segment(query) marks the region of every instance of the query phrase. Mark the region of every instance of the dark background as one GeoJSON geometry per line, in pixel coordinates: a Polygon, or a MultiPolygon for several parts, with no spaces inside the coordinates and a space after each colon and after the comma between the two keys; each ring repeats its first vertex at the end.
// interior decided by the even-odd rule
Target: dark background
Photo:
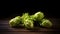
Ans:
{"type": "Polygon", "coordinates": [[[35,0],[13,0],[15,1],[11,0],[9,0],[5,1],[7,0],[3,0],[1,1],[0,2],[0,34],[59,34],[60,32],[60,9],[59,5],[60,7],[59,3],[60,5],[59,1],[55,0],[54,1],[48,0],[39,0],[41,1],[35,0]],[[37,12],[38,11],[42,11],[45,15],[46,19],[48,17],[51,21],[53,24],[52,28],[40,28],[38,31],[37,29],[35,33],[34,31],[35,31],[34,29],[33,32],[32,32],[26,29],[14,29],[10,27],[9,26],[9,22],[10,18],[15,17],[15,16],[20,15],[21,17],[22,13],[29,12],[29,14],[33,14],[37,12]],[[9,19],[4,19],[7,18],[9,19]]]}
{"type": "Polygon", "coordinates": [[[59,7],[59,1],[54,1],[42,0],[43,1],[39,0],[41,1],[35,0],[17,0],[11,1],[13,0],[5,1],[7,0],[3,1],[0,1],[0,9],[1,7],[0,12],[0,18],[5,18],[9,17],[13,15],[22,15],[22,13],[26,12],[30,12],[28,13],[32,14],[38,11],[41,11],[45,13],[45,15],[49,17],[60,18],[59,14],[60,14],[59,10],[60,12],[59,7]]]}

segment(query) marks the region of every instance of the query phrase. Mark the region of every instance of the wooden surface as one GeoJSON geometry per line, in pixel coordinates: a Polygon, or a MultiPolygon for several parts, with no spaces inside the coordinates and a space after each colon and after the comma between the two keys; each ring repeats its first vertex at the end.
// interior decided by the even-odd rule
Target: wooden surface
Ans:
{"type": "Polygon", "coordinates": [[[53,25],[52,28],[42,28],[42,27],[37,30],[29,30],[22,28],[11,28],[9,25],[9,20],[11,19],[0,19],[0,34],[59,34],[60,32],[60,18],[48,18],[52,21],[53,25]]]}

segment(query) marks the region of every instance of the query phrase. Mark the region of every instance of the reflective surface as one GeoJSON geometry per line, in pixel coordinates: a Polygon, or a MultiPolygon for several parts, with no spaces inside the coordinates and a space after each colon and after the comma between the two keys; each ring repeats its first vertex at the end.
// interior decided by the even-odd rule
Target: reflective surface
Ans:
{"type": "Polygon", "coordinates": [[[53,25],[51,28],[45,28],[41,27],[35,30],[29,30],[22,28],[11,28],[9,25],[9,20],[12,18],[8,18],[4,19],[0,19],[0,33],[3,34],[59,34],[60,32],[60,19],[56,18],[48,18],[52,21],[53,25]]]}

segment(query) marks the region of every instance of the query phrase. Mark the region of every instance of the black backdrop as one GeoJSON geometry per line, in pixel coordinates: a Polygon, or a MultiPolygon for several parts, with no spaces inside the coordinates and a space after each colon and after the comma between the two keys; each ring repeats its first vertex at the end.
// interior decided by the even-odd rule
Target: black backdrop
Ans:
{"type": "Polygon", "coordinates": [[[1,1],[1,2],[0,6],[1,4],[0,9],[1,7],[0,12],[0,18],[5,18],[9,17],[13,15],[22,15],[22,13],[27,12],[31,13],[29,14],[34,14],[35,12],[40,11],[44,12],[46,16],[47,15],[49,17],[51,17],[60,18],[60,17],[59,13],[60,14],[59,10],[60,12],[59,7],[59,2],[57,1],[49,1],[47,0],[43,1],[45,0],[40,1],[36,0],[17,0],[11,1],[13,0],[8,1],[4,0],[6,1],[1,1]]]}

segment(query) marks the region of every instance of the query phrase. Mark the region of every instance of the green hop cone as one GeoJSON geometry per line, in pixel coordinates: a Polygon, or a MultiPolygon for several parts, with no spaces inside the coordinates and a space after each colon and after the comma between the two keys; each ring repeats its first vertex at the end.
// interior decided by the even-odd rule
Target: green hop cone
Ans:
{"type": "Polygon", "coordinates": [[[33,18],[36,22],[36,20],[39,21],[43,18],[44,18],[44,16],[43,12],[39,11],[41,12],[38,12],[33,15],[32,16],[32,20],[33,18]]]}
{"type": "Polygon", "coordinates": [[[22,22],[23,24],[25,20],[29,18],[29,14],[28,13],[24,13],[22,16],[22,22]]]}
{"type": "Polygon", "coordinates": [[[52,22],[50,20],[46,19],[42,19],[42,23],[39,24],[44,27],[49,27],[47,28],[52,27],[52,22]]]}
{"type": "Polygon", "coordinates": [[[18,27],[20,25],[21,21],[21,17],[20,16],[16,16],[16,17],[12,19],[9,21],[9,25],[12,27],[18,27]]]}
{"type": "Polygon", "coordinates": [[[31,15],[30,18],[31,20],[36,21],[36,19],[34,15],[31,15]]]}
{"type": "Polygon", "coordinates": [[[24,26],[29,29],[29,28],[33,28],[34,26],[33,22],[34,23],[32,20],[26,19],[24,22],[24,26]]]}
{"type": "Polygon", "coordinates": [[[25,28],[33,28],[33,23],[32,19],[31,19],[29,14],[28,13],[24,13],[22,16],[22,22],[25,28]]]}

